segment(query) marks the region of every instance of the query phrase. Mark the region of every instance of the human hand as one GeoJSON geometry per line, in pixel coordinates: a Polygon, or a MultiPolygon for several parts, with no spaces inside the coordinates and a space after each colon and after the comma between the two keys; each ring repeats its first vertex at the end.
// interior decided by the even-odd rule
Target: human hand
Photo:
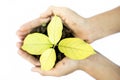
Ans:
{"type": "Polygon", "coordinates": [[[84,18],[79,15],[70,9],[65,7],[56,7],[52,6],[50,7],[49,7],[47,11],[41,15],[41,18],[49,18],[53,16],[54,15],[55,15],[59,16],[62,20],[64,25],[72,30],[75,37],[78,37],[84,40],[89,43],[90,43],[96,40],[104,37],[117,32],[120,32],[120,21],[119,23],[120,19],[119,17],[120,13],[119,15],[120,9],[120,7],[118,7],[110,11],[108,11],[104,13],[90,17],[91,18],[84,18]],[[111,22],[108,21],[111,20],[111,22]]]}
{"type": "MultiPolygon", "coordinates": [[[[53,15],[53,13],[49,12],[50,11],[52,10],[52,6],[49,10],[42,15],[41,16],[41,17],[29,22],[25,24],[21,27],[20,28],[17,32],[18,37],[20,38],[21,42],[18,42],[17,45],[19,49],[18,53],[25,59],[29,61],[30,62],[35,65],[35,68],[33,68],[33,72],[34,71],[38,72],[44,75],[62,76],[63,75],[67,74],[76,70],[77,70],[79,65],[78,66],[79,61],[75,61],[67,58],[64,58],[63,60],[56,64],[55,68],[54,68],[50,71],[41,71],[40,69],[40,65],[39,60],[34,57],[26,52],[20,49],[22,45],[23,40],[27,34],[29,34],[30,31],[36,27],[41,25],[42,23],[46,23],[50,20],[53,15]]],[[[73,32],[76,37],[79,37],[88,42],[90,42],[89,33],[89,31],[86,23],[86,19],[83,18],[71,10],[70,9],[61,7],[62,8],[57,7],[59,8],[56,7],[55,11],[57,11],[59,10],[56,10],[59,9],[63,9],[63,11],[61,12],[58,12],[59,13],[61,14],[57,14],[57,12],[55,12],[54,14],[57,15],[60,17],[61,17],[62,21],[63,21],[64,25],[68,26],[73,32]],[[67,14],[69,15],[66,15],[67,14]]],[[[59,11],[60,11],[62,10],[60,10],[59,11]]]]}
{"type": "MultiPolygon", "coordinates": [[[[80,70],[78,69],[83,70],[84,66],[83,67],[84,61],[85,60],[79,60],[81,61],[77,60],[72,60],[66,57],[64,58],[56,64],[54,68],[49,71],[42,71],[40,68],[40,63],[38,59],[24,51],[20,49],[18,51],[19,55],[25,59],[26,60],[33,64],[35,67],[32,68],[33,73],[34,72],[37,72],[44,76],[54,76],[58,77],[59,76],[63,76],[75,71],[76,70],[80,70]]],[[[22,43],[18,42],[20,43],[17,43],[18,48],[20,48],[22,45],[22,43]]]]}
{"type": "MultiPolygon", "coordinates": [[[[65,75],[78,69],[81,69],[89,74],[95,78],[101,80],[111,80],[115,79],[115,77],[119,78],[115,80],[119,80],[120,79],[119,75],[120,71],[119,66],[116,65],[106,58],[99,54],[96,54],[89,57],[87,59],[75,61],[68,58],[65,58],[56,64],[56,65],[52,70],[48,71],[41,71],[40,69],[40,65],[39,60],[27,53],[20,49],[22,45],[22,42],[26,35],[34,28],[42,24],[43,23],[47,23],[50,19],[50,18],[53,14],[60,16],[63,21],[64,24],[68,26],[71,30],[73,30],[75,36],[78,37],[82,38],[84,40],[88,40],[86,41],[91,42],[93,41],[92,38],[90,38],[91,35],[87,34],[92,32],[89,32],[89,25],[84,23],[87,23],[87,21],[88,20],[84,19],[78,15],[67,8],[61,8],[65,11],[60,12],[60,14],[55,12],[61,11],[60,7],[59,9],[57,8],[58,11],[52,9],[50,9],[54,7],[51,7],[48,12],[46,12],[39,18],[29,22],[23,25],[17,32],[17,34],[21,40],[21,42],[18,42],[17,45],[19,49],[18,53],[25,59],[29,61],[30,62],[36,66],[31,70],[38,72],[43,75],[50,76],[60,76],[65,75]],[[74,22],[80,21],[79,20],[83,21],[83,24],[82,23],[80,24],[79,22],[77,23],[74,22]],[[72,17],[76,15],[76,17],[79,17],[79,19],[75,18],[72,17]],[[88,28],[84,27],[84,25],[88,25],[88,28]],[[64,17],[64,16],[66,12],[66,16],[69,15],[68,17],[64,17]],[[63,14],[64,12],[64,15],[61,15],[61,13],[63,14]],[[81,25],[79,26],[78,24],[79,24],[81,25]],[[78,31],[80,30],[81,32],[78,31]],[[103,77],[100,76],[102,75],[103,77]],[[73,24],[72,22],[73,20],[73,24]],[[74,28],[75,26],[75,30],[74,28]],[[82,32],[83,30],[83,34],[82,32]],[[85,32],[86,30],[86,34],[85,32]],[[70,12],[72,13],[69,13],[70,12]]],[[[94,21],[96,21],[95,19],[94,21]]]]}
{"type": "MultiPolygon", "coordinates": [[[[29,24],[32,24],[32,22],[29,22],[25,24],[17,31],[18,38],[19,37],[21,40],[22,41],[17,43],[17,47],[19,48],[18,52],[20,55],[21,56],[25,59],[32,63],[35,67],[31,70],[37,72],[38,72],[43,75],[50,76],[62,76],[72,72],[78,69],[79,67],[79,61],[75,60],[77,61],[73,60],[70,59],[65,57],[62,61],[58,62],[54,68],[52,70],[48,71],[44,71],[40,70],[40,65],[39,60],[34,57],[26,52],[20,49],[21,48],[24,37],[35,27],[29,24]]],[[[48,21],[49,19],[50,18],[46,18],[46,20],[44,17],[45,21],[48,21]]],[[[39,22],[35,20],[34,20],[34,22],[39,22]]],[[[33,25],[37,24],[39,23],[36,23],[33,25]]]]}
{"type": "Polygon", "coordinates": [[[90,28],[88,27],[90,27],[88,23],[87,19],[82,17],[70,9],[65,7],[56,7],[52,6],[48,8],[48,10],[42,14],[41,13],[41,18],[50,18],[55,15],[59,16],[62,20],[64,25],[69,28],[73,31],[73,35],[76,37],[78,37],[84,40],[89,43],[93,42],[91,35],[93,35],[90,33],[92,33],[90,28]]]}
{"type": "Polygon", "coordinates": [[[22,25],[18,31],[16,33],[20,40],[20,42],[17,42],[17,46],[19,50],[18,51],[19,55],[23,57],[25,59],[31,63],[36,66],[40,66],[39,60],[34,57],[21,49],[21,47],[23,43],[23,41],[27,34],[28,34],[32,31],[31,30],[38,26],[42,25],[42,23],[46,23],[51,19],[49,18],[38,18],[36,19],[35,19],[22,25]]]}
{"type": "Polygon", "coordinates": [[[72,72],[74,72],[74,71],[79,69],[79,64],[81,63],[77,60],[72,60],[66,57],[64,58],[55,65],[55,67],[48,71],[44,71],[40,69],[40,66],[36,66],[32,68],[33,73],[34,72],[37,72],[44,76],[54,76],[59,77],[60,76],[64,76],[72,72]]]}

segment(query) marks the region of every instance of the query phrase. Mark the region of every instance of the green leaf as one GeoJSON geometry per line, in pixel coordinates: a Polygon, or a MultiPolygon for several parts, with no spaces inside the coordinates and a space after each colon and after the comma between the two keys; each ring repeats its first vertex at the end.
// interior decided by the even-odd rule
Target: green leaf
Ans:
{"type": "Polygon", "coordinates": [[[51,42],[50,42],[48,37],[46,35],[38,33],[32,33],[34,34],[29,34],[24,40],[24,42],[22,48],[24,50],[31,54],[36,55],[40,55],[41,54],[46,50],[53,46],[51,42]]]}
{"type": "Polygon", "coordinates": [[[54,16],[48,25],[47,30],[50,41],[55,45],[56,45],[61,38],[62,34],[63,27],[62,22],[62,21],[58,16],[54,16]]]}
{"type": "Polygon", "coordinates": [[[75,60],[79,60],[84,59],[91,55],[95,54],[94,50],[93,49],[89,44],[78,38],[68,38],[64,39],[61,41],[60,42],[58,45],[59,50],[63,53],[66,54],[64,55],[70,58],[75,60]]]}
{"type": "Polygon", "coordinates": [[[54,67],[56,59],[56,54],[54,49],[51,48],[49,49],[44,52],[43,53],[40,58],[41,68],[41,70],[47,71],[52,69],[54,67]]]}

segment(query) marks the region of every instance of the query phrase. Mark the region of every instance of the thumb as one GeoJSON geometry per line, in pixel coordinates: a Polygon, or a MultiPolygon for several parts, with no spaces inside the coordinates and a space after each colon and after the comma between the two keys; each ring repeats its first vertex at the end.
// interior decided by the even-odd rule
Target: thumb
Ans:
{"type": "Polygon", "coordinates": [[[57,77],[61,75],[56,71],[57,70],[53,68],[52,70],[46,71],[41,70],[40,67],[34,67],[31,69],[33,72],[37,72],[44,76],[56,76],[57,77]]]}

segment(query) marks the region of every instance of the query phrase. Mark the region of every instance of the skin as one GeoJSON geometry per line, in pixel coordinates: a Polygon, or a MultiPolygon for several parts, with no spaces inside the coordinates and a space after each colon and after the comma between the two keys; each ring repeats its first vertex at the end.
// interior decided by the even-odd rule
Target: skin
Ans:
{"type": "Polygon", "coordinates": [[[34,28],[39,25],[40,25],[49,21],[53,15],[58,15],[62,20],[64,24],[65,25],[69,27],[72,30],[75,37],[78,37],[84,40],[89,43],[90,43],[98,39],[102,38],[111,34],[116,33],[120,31],[120,7],[118,7],[114,9],[98,15],[88,18],[84,18],[79,15],[73,11],[67,8],[63,7],[56,7],[52,6],[44,13],[38,18],[25,24],[22,26],[20,28],[17,32],[18,37],[20,38],[21,42],[18,42],[17,45],[19,49],[18,52],[22,57],[30,62],[36,66],[32,68],[32,71],[40,73],[41,75],[48,76],[63,76],[68,74],[76,70],[82,70],[86,72],[97,80],[120,80],[120,75],[119,77],[120,71],[120,67],[109,60],[105,57],[100,54],[100,53],[96,51],[97,54],[93,55],[92,55],[86,59],[82,60],[72,60],[66,57],[64,59],[57,63],[55,67],[49,71],[44,71],[40,70],[40,65],[39,60],[36,59],[32,56],[20,49],[22,45],[23,40],[28,33],[34,28]]]}

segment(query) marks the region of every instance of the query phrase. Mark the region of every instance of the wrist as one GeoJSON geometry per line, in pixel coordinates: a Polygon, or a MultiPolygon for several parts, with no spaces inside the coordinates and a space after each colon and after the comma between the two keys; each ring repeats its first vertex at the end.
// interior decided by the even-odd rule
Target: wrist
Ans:
{"type": "MultiPolygon", "coordinates": [[[[98,29],[100,28],[96,26],[97,24],[96,20],[92,18],[87,18],[86,20],[89,33],[89,37],[90,43],[95,41],[95,40],[99,39],[102,34],[101,33],[101,29],[98,29]]],[[[98,26],[99,26],[99,25],[98,24],[98,26]]]]}
{"type": "Polygon", "coordinates": [[[87,58],[83,60],[79,60],[79,69],[85,71],[91,66],[91,64],[94,60],[97,55],[98,57],[98,54],[93,54],[95,55],[92,55],[87,58]]]}
{"type": "Polygon", "coordinates": [[[108,59],[97,52],[97,54],[93,55],[92,55],[86,59],[82,61],[80,61],[79,68],[80,69],[84,71],[95,78],[95,79],[100,80],[115,80],[113,79],[119,80],[120,79],[119,74],[120,74],[120,70],[119,66],[118,66],[109,60],[108,59]]]}

